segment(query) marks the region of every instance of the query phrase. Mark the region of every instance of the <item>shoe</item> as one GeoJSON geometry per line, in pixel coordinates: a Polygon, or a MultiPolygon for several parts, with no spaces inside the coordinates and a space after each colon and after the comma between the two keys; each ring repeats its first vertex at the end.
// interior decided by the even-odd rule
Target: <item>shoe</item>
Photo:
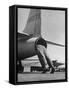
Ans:
{"type": "Polygon", "coordinates": [[[55,69],[53,68],[51,68],[51,72],[49,73],[53,74],[55,71],[55,69]]]}
{"type": "Polygon", "coordinates": [[[44,68],[42,73],[46,73],[48,70],[45,68],[44,68]]]}

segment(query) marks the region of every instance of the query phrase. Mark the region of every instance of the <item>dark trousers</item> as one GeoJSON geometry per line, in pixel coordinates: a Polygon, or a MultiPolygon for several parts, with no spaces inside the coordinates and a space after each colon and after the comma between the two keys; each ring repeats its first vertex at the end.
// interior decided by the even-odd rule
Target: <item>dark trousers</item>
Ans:
{"type": "Polygon", "coordinates": [[[37,54],[40,62],[43,68],[46,68],[47,63],[49,67],[53,68],[53,64],[48,54],[47,49],[48,48],[46,48],[42,45],[37,45],[37,54]]]}

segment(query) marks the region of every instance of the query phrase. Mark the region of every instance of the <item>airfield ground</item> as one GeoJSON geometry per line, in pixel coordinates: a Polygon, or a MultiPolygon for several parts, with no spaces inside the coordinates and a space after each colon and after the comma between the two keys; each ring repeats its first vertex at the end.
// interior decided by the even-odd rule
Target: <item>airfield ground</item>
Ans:
{"type": "Polygon", "coordinates": [[[26,72],[22,73],[18,73],[18,82],[32,81],[36,81],[47,80],[56,80],[65,79],[65,72],[55,72],[54,74],[50,74],[49,72],[42,74],[44,73],[38,72],[26,72]]]}

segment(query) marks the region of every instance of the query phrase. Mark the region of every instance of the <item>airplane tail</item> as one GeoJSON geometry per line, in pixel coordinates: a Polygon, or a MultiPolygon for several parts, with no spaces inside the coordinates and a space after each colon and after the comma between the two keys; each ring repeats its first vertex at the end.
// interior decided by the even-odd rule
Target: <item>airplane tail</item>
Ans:
{"type": "Polygon", "coordinates": [[[41,34],[41,10],[39,9],[31,9],[29,15],[26,26],[23,32],[33,36],[33,37],[38,36],[42,35],[41,34]]]}

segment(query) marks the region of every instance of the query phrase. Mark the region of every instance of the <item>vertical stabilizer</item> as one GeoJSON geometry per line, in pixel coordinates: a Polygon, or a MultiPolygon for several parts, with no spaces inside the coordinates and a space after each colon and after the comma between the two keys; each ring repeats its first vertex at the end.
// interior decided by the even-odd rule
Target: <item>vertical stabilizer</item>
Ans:
{"type": "Polygon", "coordinates": [[[23,32],[29,34],[33,36],[40,36],[41,34],[41,10],[39,9],[31,9],[29,15],[26,26],[23,32]]]}

